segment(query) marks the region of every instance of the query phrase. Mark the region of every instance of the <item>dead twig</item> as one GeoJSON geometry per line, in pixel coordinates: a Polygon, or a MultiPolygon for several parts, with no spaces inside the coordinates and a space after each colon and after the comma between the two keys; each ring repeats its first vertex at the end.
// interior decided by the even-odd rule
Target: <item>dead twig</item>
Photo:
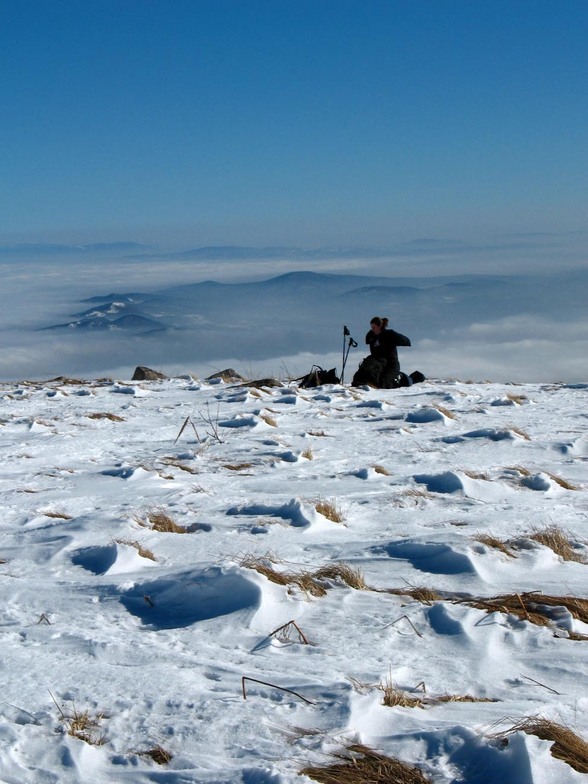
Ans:
{"type": "Polygon", "coordinates": [[[181,427],[179,432],[174,442],[174,446],[181,436],[187,426],[190,424],[192,427],[196,436],[198,443],[202,443],[202,442],[194,424],[190,416],[187,416],[184,422],[181,427]]]}
{"type": "Polygon", "coordinates": [[[405,614],[383,628],[388,628],[395,625],[395,624],[404,619],[408,622],[416,634],[422,639],[423,636],[416,628],[408,616],[405,614]]]}
{"type": "Polygon", "coordinates": [[[516,597],[521,607],[526,620],[530,620],[530,618],[526,607],[523,602],[519,593],[518,594],[517,592],[516,597]]]}
{"type": "Polygon", "coordinates": [[[557,695],[560,695],[561,693],[550,687],[528,676],[522,675],[521,676],[521,677],[534,683],[540,686],[557,695]]]}
{"type": "Polygon", "coordinates": [[[298,634],[299,638],[299,642],[307,645],[310,644],[308,640],[304,634],[294,620],[292,620],[284,624],[268,634],[269,637],[278,636],[282,632],[284,632],[283,636],[277,638],[286,641],[290,641],[288,634],[292,627],[295,629],[298,634]]]}
{"type": "Polygon", "coordinates": [[[297,697],[306,703],[312,705],[316,704],[315,702],[306,698],[294,691],[286,688],[247,676],[242,676],[242,688],[243,698],[246,700],[247,697],[245,685],[245,681],[247,680],[278,689],[291,694],[297,697]]]}
{"type": "Polygon", "coordinates": [[[41,725],[41,723],[33,714],[26,710],[20,707],[8,702],[4,702],[4,704],[8,705],[14,709],[18,711],[20,711],[30,717],[35,724],[37,725],[41,725]]]}
{"type": "Polygon", "coordinates": [[[207,435],[220,444],[224,443],[219,434],[219,418],[220,404],[217,408],[216,413],[213,417],[210,412],[210,406],[208,402],[206,405],[206,416],[200,411],[197,412],[202,420],[209,428],[206,432],[207,435]]]}

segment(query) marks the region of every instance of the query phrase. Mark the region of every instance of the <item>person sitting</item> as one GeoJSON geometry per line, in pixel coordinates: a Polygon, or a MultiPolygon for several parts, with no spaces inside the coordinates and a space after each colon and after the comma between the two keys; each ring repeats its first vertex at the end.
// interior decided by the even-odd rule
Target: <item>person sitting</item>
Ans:
{"type": "Polygon", "coordinates": [[[410,338],[388,327],[388,318],[376,316],[370,320],[370,329],[366,335],[366,343],[370,348],[370,356],[362,361],[352,381],[352,386],[359,386],[365,384],[379,388],[387,388],[392,389],[407,386],[424,380],[424,375],[417,370],[408,376],[400,370],[397,347],[402,346],[411,346],[410,338]]]}

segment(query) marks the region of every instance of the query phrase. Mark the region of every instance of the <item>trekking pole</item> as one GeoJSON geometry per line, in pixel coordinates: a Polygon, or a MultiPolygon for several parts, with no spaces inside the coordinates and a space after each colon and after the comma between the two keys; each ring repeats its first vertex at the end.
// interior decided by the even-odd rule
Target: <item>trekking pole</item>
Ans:
{"type": "Polygon", "coordinates": [[[344,373],[348,355],[351,347],[357,347],[357,343],[351,336],[347,326],[344,326],[343,331],[343,358],[342,362],[341,383],[342,385],[344,382],[344,373]],[[347,336],[349,339],[346,346],[346,340],[347,336]]]}
{"type": "Polygon", "coordinates": [[[341,380],[341,384],[345,383],[344,382],[344,375],[346,360],[346,338],[349,333],[347,326],[343,326],[343,346],[342,363],[341,380]]]}

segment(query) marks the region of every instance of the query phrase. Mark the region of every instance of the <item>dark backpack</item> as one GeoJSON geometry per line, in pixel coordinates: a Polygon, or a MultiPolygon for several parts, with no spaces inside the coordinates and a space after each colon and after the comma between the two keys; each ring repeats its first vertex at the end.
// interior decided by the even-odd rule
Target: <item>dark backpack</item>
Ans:
{"type": "Polygon", "coordinates": [[[419,371],[414,371],[408,376],[403,372],[393,367],[389,367],[386,359],[375,357],[370,355],[362,361],[352,380],[352,386],[361,386],[366,385],[377,388],[384,389],[394,389],[411,386],[412,384],[419,383],[425,380],[425,376],[419,371]]]}
{"type": "Polygon", "coordinates": [[[382,388],[382,377],[385,371],[387,363],[385,359],[369,355],[361,362],[358,369],[354,375],[352,381],[352,386],[356,386],[367,385],[378,388],[382,388]]]}
{"type": "Polygon", "coordinates": [[[340,379],[336,374],[336,369],[325,370],[317,365],[313,365],[310,373],[298,379],[299,385],[300,387],[307,388],[317,387],[326,384],[336,384],[340,383],[340,379]]]}

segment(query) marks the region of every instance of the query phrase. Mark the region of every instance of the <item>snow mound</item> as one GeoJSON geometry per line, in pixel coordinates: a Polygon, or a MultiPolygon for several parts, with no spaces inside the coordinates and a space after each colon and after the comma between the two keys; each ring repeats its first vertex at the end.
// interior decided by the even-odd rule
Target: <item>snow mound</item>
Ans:
{"type": "Polygon", "coordinates": [[[121,597],[121,602],[130,613],[140,619],[143,624],[155,630],[181,628],[204,621],[248,610],[255,611],[259,606],[261,595],[259,587],[235,569],[212,568],[204,571],[190,571],[137,584],[121,597]]]}

